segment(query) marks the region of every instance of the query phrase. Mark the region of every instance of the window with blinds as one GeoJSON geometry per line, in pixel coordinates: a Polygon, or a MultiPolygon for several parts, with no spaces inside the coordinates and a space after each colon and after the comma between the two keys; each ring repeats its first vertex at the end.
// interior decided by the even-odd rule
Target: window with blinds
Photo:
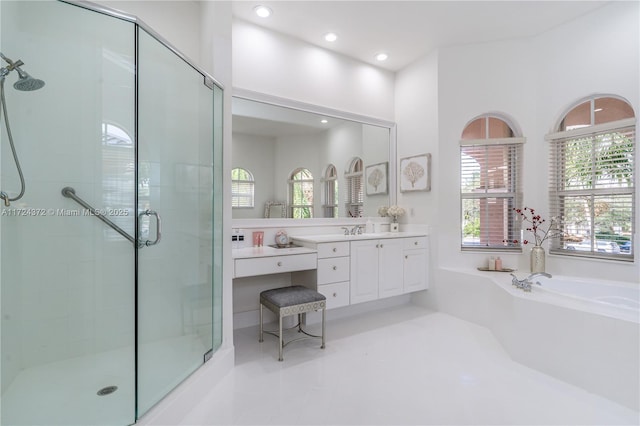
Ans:
{"type": "Polygon", "coordinates": [[[520,239],[520,225],[513,213],[513,208],[518,207],[521,199],[520,176],[523,138],[515,136],[511,126],[499,117],[484,116],[474,120],[465,127],[460,145],[461,213],[461,246],[463,250],[521,250],[519,244],[514,245],[512,241],[520,239]]]}
{"type": "Polygon", "coordinates": [[[311,173],[308,169],[301,168],[295,170],[290,177],[289,183],[290,195],[290,209],[291,217],[296,219],[307,218],[313,218],[313,177],[311,173]]]}
{"type": "Polygon", "coordinates": [[[325,172],[323,183],[324,188],[323,191],[323,207],[324,217],[331,218],[338,218],[338,191],[337,172],[336,168],[333,164],[329,164],[325,172]]]}
{"type": "Polygon", "coordinates": [[[573,108],[562,120],[558,132],[546,136],[550,143],[550,208],[552,215],[562,219],[562,235],[552,241],[550,253],[633,261],[633,245],[635,209],[635,119],[632,108],[624,101],[610,97],[591,98],[573,108]]]}
{"type": "Polygon", "coordinates": [[[232,171],[232,208],[254,208],[254,189],[255,183],[254,178],[251,172],[242,168],[234,168],[232,171]]]}
{"type": "Polygon", "coordinates": [[[364,197],[363,174],[363,162],[361,158],[355,157],[351,162],[345,176],[347,188],[347,193],[346,208],[348,213],[348,217],[362,217],[363,213],[364,197]]]}

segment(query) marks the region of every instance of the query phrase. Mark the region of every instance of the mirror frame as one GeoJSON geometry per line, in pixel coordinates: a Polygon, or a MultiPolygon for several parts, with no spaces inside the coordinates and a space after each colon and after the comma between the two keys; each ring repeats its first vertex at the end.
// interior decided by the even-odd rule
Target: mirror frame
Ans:
{"type": "MultiPolygon", "coordinates": [[[[389,167],[388,171],[389,179],[389,202],[391,206],[397,203],[397,187],[396,164],[397,160],[396,141],[396,123],[362,115],[324,107],[239,88],[233,88],[232,93],[233,97],[249,100],[272,105],[326,116],[389,129],[389,167]]],[[[330,224],[334,225],[358,223],[363,222],[364,218],[345,218],[320,218],[298,219],[289,218],[275,219],[254,218],[240,219],[232,219],[232,228],[238,228],[255,226],[270,227],[313,226],[330,224]]]]}

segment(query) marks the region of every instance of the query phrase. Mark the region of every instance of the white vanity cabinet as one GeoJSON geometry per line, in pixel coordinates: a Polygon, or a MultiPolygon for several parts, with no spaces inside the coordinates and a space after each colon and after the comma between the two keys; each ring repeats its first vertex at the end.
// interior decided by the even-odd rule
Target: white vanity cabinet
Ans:
{"type": "Polygon", "coordinates": [[[359,235],[351,236],[336,236],[326,235],[293,237],[295,243],[318,252],[317,269],[292,273],[292,283],[315,289],[326,296],[328,309],[375,300],[428,289],[428,238],[424,234],[410,233],[387,233],[382,236],[359,235]]]}
{"type": "Polygon", "coordinates": [[[351,257],[350,261],[351,267],[351,303],[358,303],[403,294],[403,252],[404,246],[402,238],[387,238],[389,239],[356,241],[351,242],[351,257]]]}
{"type": "Polygon", "coordinates": [[[414,238],[406,238],[404,243],[403,256],[403,292],[408,293],[427,289],[429,272],[428,267],[428,246],[426,237],[416,237],[414,238]]]}
{"type": "Polygon", "coordinates": [[[331,309],[349,305],[350,303],[349,291],[350,267],[349,259],[350,249],[349,242],[332,242],[313,244],[313,248],[318,252],[317,270],[299,272],[292,274],[293,283],[306,286],[315,289],[326,297],[327,301],[327,309],[331,309]]]}

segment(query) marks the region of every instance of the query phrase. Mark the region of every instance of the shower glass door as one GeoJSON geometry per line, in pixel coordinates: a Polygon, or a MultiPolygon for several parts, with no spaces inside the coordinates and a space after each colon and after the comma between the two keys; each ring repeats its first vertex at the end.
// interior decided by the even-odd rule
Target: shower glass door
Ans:
{"type": "MultiPolygon", "coordinates": [[[[135,245],[82,206],[61,193],[66,186],[74,189],[75,195],[103,213],[130,236],[135,235],[135,64],[134,23],[59,2],[2,0],[1,52],[14,60],[22,59],[25,71],[45,82],[45,87],[29,92],[15,91],[16,71],[6,76],[5,93],[15,147],[23,169],[26,186],[24,197],[0,209],[2,331],[1,360],[1,425],[125,425],[135,422],[135,245]]],[[[20,187],[3,118],[0,127],[1,165],[0,188],[14,196],[20,187]]]]}
{"type": "Polygon", "coordinates": [[[204,76],[142,29],[138,28],[138,62],[137,97],[139,109],[138,124],[138,158],[137,191],[139,247],[137,251],[137,365],[138,417],[143,414],[203,363],[206,355],[212,350],[212,306],[213,164],[214,116],[212,87],[206,86],[204,76]]]}

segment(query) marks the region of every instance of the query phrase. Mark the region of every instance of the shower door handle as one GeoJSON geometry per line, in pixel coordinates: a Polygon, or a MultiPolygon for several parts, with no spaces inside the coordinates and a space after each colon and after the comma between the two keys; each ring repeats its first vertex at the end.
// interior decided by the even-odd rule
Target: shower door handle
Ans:
{"type": "Polygon", "coordinates": [[[141,220],[143,216],[154,216],[156,219],[156,237],[154,241],[149,240],[143,241],[139,240],[138,245],[139,248],[152,246],[157,244],[160,242],[161,238],[162,231],[161,218],[157,212],[152,210],[148,209],[138,214],[138,228],[141,229],[141,220]]]}

